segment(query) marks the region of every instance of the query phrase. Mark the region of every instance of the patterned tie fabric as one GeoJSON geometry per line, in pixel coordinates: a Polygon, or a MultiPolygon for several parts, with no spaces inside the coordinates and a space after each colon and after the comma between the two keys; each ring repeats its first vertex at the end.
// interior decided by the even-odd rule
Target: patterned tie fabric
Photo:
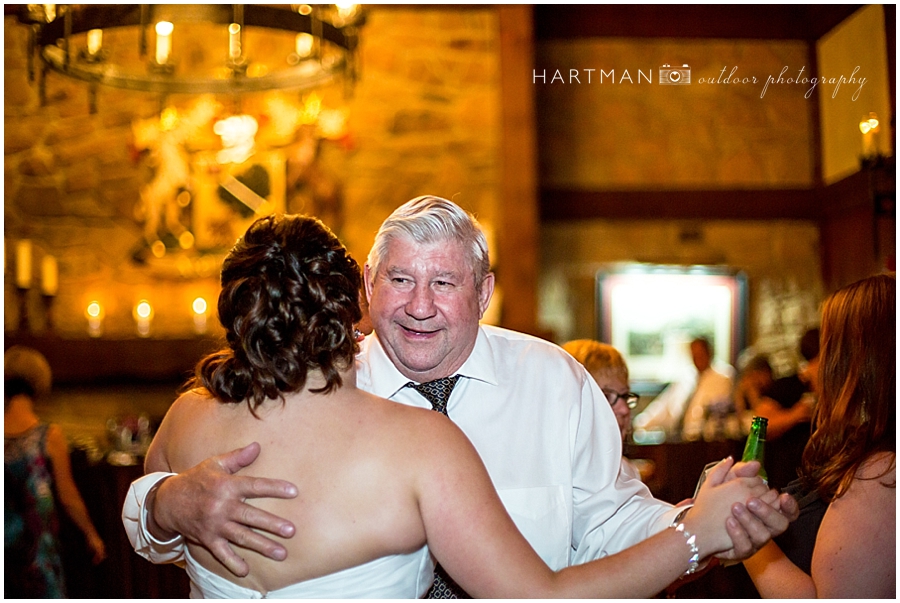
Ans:
{"type": "Polygon", "coordinates": [[[440,412],[447,416],[447,403],[454,387],[461,376],[455,375],[451,377],[447,377],[424,383],[418,384],[411,382],[405,386],[416,390],[432,404],[433,410],[440,412]]]}
{"type": "MultiPolygon", "coordinates": [[[[455,375],[420,384],[410,382],[406,386],[416,390],[432,404],[432,409],[447,416],[447,403],[452,391],[461,375],[455,375]]],[[[471,598],[438,564],[435,569],[434,583],[425,597],[429,599],[448,599],[471,598]]]]}

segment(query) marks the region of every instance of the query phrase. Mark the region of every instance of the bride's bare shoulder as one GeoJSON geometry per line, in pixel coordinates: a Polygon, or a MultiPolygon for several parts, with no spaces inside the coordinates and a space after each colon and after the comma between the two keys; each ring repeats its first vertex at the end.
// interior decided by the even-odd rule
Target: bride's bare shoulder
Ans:
{"type": "Polygon", "coordinates": [[[460,430],[446,416],[432,410],[415,407],[393,401],[365,392],[360,391],[361,400],[365,403],[392,428],[411,430],[415,433],[426,437],[453,436],[460,430]]]}

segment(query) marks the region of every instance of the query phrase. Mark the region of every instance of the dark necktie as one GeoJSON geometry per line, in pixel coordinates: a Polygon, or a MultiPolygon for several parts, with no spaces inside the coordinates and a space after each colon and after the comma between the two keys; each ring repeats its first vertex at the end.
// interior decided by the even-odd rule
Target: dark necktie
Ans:
{"type": "Polygon", "coordinates": [[[447,377],[419,384],[412,382],[407,383],[405,387],[410,387],[416,390],[432,404],[433,410],[440,412],[447,416],[447,403],[454,387],[461,376],[455,375],[451,377],[447,377]]]}
{"type": "MultiPolygon", "coordinates": [[[[410,382],[405,386],[415,389],[432,404],[432,409],[447,416],[447,404],[451,393],[461,375],[455,375],[420,384],[410,382]]],[[[457,585],[441,566],[436,565],[433,585],[425,597],[429,599],[446,599],[471,598],[462,588],[457,585]]]]}

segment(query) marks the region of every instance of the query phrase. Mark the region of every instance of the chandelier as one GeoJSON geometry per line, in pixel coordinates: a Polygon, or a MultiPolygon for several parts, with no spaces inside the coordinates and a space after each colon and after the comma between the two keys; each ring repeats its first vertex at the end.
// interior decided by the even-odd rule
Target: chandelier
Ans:
{"type": "Polygon", "coordinates": [[[343,76],[352,83],[356,74],[355,50],[364,16],[358,5],[184,5],[74,5],[22,4],[18,14],[19,21],[30,26],[28,65],[30,78],[38,77],[41,102],[45,102],[45,75],[48,70],[89,83],[91,111],[96,111],[96,85],[163,94],[236,94],[274,90],[308,90],[343,76]]]}

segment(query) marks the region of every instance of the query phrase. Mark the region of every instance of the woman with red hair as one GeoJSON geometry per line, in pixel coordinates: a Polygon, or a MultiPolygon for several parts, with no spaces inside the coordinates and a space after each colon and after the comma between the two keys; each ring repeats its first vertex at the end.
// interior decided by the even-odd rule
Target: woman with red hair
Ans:
{"type": "Polygon", "coordinates": [[[825,302],[822,313],[819,379],[819,400],[814,421],[815,429],[804,451],[799,483],[802,489],[801,516],[782,537],[775,539],[744,564],[763,598],[892,598],[896,596],[896,285],[894,274],[872,276],[837,291],[825,302]]]}

